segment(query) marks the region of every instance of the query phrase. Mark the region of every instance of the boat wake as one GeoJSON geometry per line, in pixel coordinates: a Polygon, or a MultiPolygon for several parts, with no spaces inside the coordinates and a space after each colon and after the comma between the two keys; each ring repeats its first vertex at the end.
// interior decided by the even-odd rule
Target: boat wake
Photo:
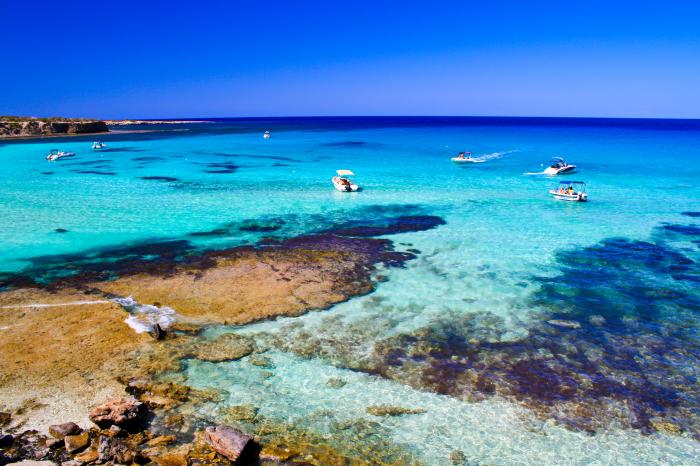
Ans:
{"type": "Polygon", "coordinates": [[[477,157],[473,157],[476,162],[484,162],[501,158],[505,155],[512,153],[517,152],[516,150],[510,150],[508,151],[498,152],[494,152],[489,154],[485,154],[481,156],[477,157]]]}
{"type": "Polygon", "coordinates": [[[175,312],[172,308],[165,306],[161,307],[145,304],[140,304],[134,300],[131,296],[124,298],[114,298],[113,301],[118,304],[128,312],[129,316],[125,319],[125,323],[138,333],[151,332],[157,324],[162,329],[166,329],[175,322],[175,312]]]}

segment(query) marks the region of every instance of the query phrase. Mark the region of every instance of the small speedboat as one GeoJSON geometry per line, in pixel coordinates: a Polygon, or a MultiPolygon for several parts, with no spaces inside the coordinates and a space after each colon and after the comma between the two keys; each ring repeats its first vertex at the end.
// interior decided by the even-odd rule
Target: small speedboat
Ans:
{"type": "Polygon", "coordinates": [[[549,193],[556,199],[568,201],[582,202],[586,202],[587,200],[586,186],[584,182],[578,181],[561,181],[558,188],[550,190],[549,193]]]}
{"type": "Polygon", "coordinates": [[[77,155],[76,154],[72,152],[67,152],[61,151],[57,149],[51,149],[49,153],[46,157],[46,160],[51,161],[55,161],[65,157],[69,157],[77,155]]]}
{"type": "Polygon", "coordinates": [[[557,175],[574,172],[576,169],[576,165],[572,165],[567,163],[562,157],[556,157],[551,160],[551,165],[545,169],[543,173],[547,175],[557,175]]]}
{"type": "Polygon", "coordinates": [[[271,135],[269,131],[265,131],[263,135],[264,140],[265,139],[269,139],[271,136],[271,135]]]}
{"type": "Polygon", "coordinates": [[[475,163],[480,161],[478,160],[473,157],[471,152],[461,152],[455,157],[451,158],[451,161],[457,163],[475,163]]]}
{"type": "Polygon", "coordinates": [[[91,148],[94,150],[99,150],[107,146],[106,145],[106,144],[102,142],[98,141],[94,141],[96,142],[93,142],[91,148]]]}
{"type": "Polygon", "coordinates": [[[359,187],[348,178],[348,176],[354,176],[353,172],[349,170],[336,170],[337,175],[332,178],[333,185],[338,191],[345,192],[354,192],[359,190],[359,187]]]}

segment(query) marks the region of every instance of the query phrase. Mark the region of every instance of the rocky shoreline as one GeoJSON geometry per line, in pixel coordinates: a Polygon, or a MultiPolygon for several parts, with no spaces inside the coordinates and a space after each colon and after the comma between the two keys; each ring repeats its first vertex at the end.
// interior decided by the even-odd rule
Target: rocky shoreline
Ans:
{"type": "Polygon", "coordinates": [[[97,120],[74,120],[52,119],[3,119],[0,116],[0,139],[42,137],[47,137],[67,135],[82,135],[104,133],[110,131],[104,121],[97,120]]]}
{"type": "MultiPolygon", "coordinates": [[[[142,246],[124,252],[128,259],[81,266],[72,261],[73,276],[57,278],[44,283],[18,276],[0,284],[0,348],[3,359],[0,370],[0,419],[4,421],[0,444],[0,465],[17,460],[41,460],[68,466],[93,463],[177,465],[231,464],[240,454],[257,464],[345,464],[361,459],[339,451],[321,436],[260,417],[255,406],[218,407],[219,392],[192,389],[178,377],[187,361],[224,362],[247,357],[264,367],[267,348],[258,347],[253,339],[228,332],[211,340],[203,332],[214,325],[243,324],[283,316],[296,316],[313,309],[323,309],[354,296],[372,292],[376,267],[399,267],[416,256],[412,253],[394,251],[392,241],[371,237],[395,230],[428,229],[443,223],[437,216],[389,218],[382,227],[351,226],[284,240],[267,240],[256,246],[198,253],[178,252],[177,244],[142,246]],[[198,414],[204,405],[219,413],[211,417],[198,414]],[[151,261],[134,257],[136,249],[151,261]],[[54,433],[71,431],[61,438],[54,433]]],[[[363,453],[362,461],[402,455],[388,445],[363,453]]]]}
{"type": "Polygon", "coordinates": [[[212,122],[208,120],[105,120],[104,123],[109,126],[119,126],[142,125],[154,125],[177,124],[184,124],[207,123],[212,122]]]}
{"type": "Polygon", "coordinates": [[[0,139],[23,139],[64,136],[100,134],[109,132],[111,127],[133,126],[140,125],[162,125],[208,123],[208,120],[103,120],[60,118],[6,117],[0,116],[0,139]]]}

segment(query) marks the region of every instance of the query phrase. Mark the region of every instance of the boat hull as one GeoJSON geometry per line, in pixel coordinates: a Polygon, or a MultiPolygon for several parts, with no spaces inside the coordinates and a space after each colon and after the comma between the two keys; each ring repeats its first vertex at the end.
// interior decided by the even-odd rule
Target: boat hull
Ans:
{"type": "Polygon", "coordinates": [[[544,170],[544,174],[554,176],[556,175],[569,174],[573,173],[576,169],[576,165],[567,165],[569,166],[556,168],[552,167],[548,167],[548,168],[544,170]]]}
{"type": "Polygon", "coordinates": [[[557,192],[557,191],[552,190],[548,192],[556,199],[560,200],[576,202],[587,202],[587,195],[584,193],[566,194],[557,192]]]}
{"type": "Polygon", "coordinates": [[[451,161],[455,163],[478,163],[481,162],[474,159],[462,159],[455,157],[450,159],[452,160],[451,161]]]}
{"type": "Polygon", "coordinates": [[[359,187],[355,184],[351,182],[350,184],[346,184],[341,182],[339,178],[340,177],[333,177],[332,182],[336,190],[343,192],[355,192],[359,190],[359,187]]]}

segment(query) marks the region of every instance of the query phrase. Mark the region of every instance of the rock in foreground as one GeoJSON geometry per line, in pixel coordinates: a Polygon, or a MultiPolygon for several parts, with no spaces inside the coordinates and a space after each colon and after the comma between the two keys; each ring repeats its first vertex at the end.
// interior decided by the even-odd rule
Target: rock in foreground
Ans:
{"type": "Polygon", "coordinates": [[[207,443],[218,453],[230,460],[235,462],[240,457],[247,445],[251,442],[252,438],[246,434],[230,426],[221,425],[214,427],[206,427],[204,436],[207,443]]]}
{"type": "Polygon", "coordinates": [[[89,416],[91,421],[101,428],[106,429],[116,425],[122,428],[129,428],[138,425],[143,419],[145,412],[144,405],[134,397],[130,396],[128,397],[111,400],[103,404],[98,406],[91,411],[89,416]]]}

